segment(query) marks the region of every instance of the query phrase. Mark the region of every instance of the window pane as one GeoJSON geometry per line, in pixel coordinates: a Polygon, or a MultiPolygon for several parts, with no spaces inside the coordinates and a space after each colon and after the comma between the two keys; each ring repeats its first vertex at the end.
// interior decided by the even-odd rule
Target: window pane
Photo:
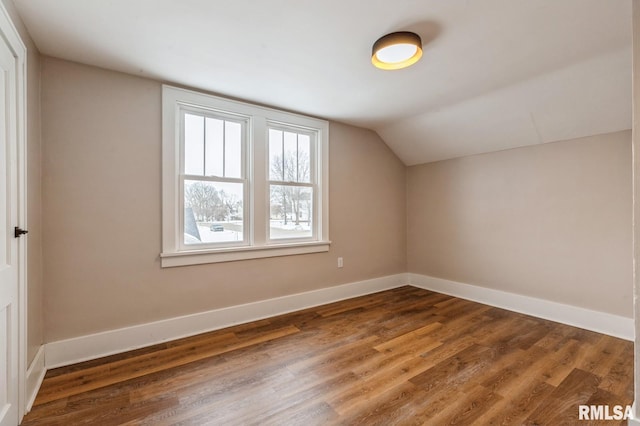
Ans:
{"type": "Polygon", "coordinates": [[[224,122],[223,120],[206,117],[206,171],[205,176],[223,176],[223,128],[224,122]]]}
{"type": "Polygon", "coordinates": [[[310,136],[301,134],[298,137],[298,181],[301,182],[310,183],[311,171],[310,144],[310,136]]]}
{"type": "Polygon", "coordinates": [[[242,178],[241,155],[242,127],[240,123],[235,122],[225,121],[225,177],[236,178],[242,178]]]}
{"type": "Polygon", "coordinates": [[[275,180],[282,181],[284,176],[282,151],[283,153],[283,132],[279,130],[269,129],[269,160],[270,180],[275,180]]]}
{"type": "Polygon", "coordinates": [[[284,181],[289,182],[298,182],[297,171],[297,134],[289,132],[284,132],[284,181]]]}
{"type": "Polygon", "coordinates": [[[270,239],[308,238],[313,236],[312,231],[313,199],[313,189],[308,187],[303,187],[283,185],[270,185],[270,239]]]}
{"type": "Polygon", "coordinates": [[[240,241],[244,240],[243,227],[243,199],[244,185],[239,183],[207,182],[203,181],[185,180],[184,193],[185,218],[184,223],[184,244],[198,244],[240,241]]]}
{"type": "Polygon", "coordinates": [[[184,117],[184,166],[185,174],[198,175],[203,175],[204,169],[204,117],[186,113],[184,117]]]}
{"type": "Polygon", "coordinates": [[[269,154],[270,180],[274,181],[291,182],[312,183],[311,138],[308,134],[301,134],[290,131],[284,131],[273,129],[269,129],[269,154]]]}

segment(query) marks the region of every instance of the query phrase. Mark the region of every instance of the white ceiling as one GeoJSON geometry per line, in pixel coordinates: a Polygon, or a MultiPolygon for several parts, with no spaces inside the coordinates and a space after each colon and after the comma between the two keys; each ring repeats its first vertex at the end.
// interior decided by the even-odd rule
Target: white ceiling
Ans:
{"type": "Polygon", "coordinates": [[[631,0],[573,0],[226,0],[13,0],[40,51],[51,56],[181,84],[239,98],[374,129],[407,165],[631,128],[631,0]],[[385,33],[410,29],[423,37],[424,56],[416,66],[400,71],[380,71],[369,63],[372,42],[385,33]]]}

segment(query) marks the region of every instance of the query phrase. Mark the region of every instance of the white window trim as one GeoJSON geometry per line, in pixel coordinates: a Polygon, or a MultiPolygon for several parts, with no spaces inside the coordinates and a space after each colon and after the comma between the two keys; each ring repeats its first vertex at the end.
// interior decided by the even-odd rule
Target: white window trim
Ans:
{"type": "Polygon", "coordinates": [[[163,138],[162,177],[162,240],[161,267],[168,267],[223,262],[270,257],[325,252],[329,251],[329,172],[328,165],[329,149],[328,122],[313,118],[169,86],[163,84],[162,99],[163,138]],[[249,245],[237,247],[181,249],[181,215],[179,211],[181,191],[179,179],[180,173],[180,107],[209,108],[214,112],[241,114],[250,117],[247,127],[246,160],[246,178],[249,182],[248,201],[250,208],[247,227],[249,245]],[[317,233],[314,240],[270,240],[268,233],[269,184],[267,127],[268,123],[280,123],[285,126],[312,130],[317,133],[315,166],[319,172],[318,186],[317,233]]]}

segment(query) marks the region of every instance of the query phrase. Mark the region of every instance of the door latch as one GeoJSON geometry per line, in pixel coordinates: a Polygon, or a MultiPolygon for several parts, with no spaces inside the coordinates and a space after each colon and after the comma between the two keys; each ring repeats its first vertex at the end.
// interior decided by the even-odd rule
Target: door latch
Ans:
{"type": "Polygon", "coordinates": [[[14,236],[15,238],[19,238],[21,235],[26,234],[29,232],[26,230],[24,230],[16,226],[15,228],[14,226],[14,236]]]}

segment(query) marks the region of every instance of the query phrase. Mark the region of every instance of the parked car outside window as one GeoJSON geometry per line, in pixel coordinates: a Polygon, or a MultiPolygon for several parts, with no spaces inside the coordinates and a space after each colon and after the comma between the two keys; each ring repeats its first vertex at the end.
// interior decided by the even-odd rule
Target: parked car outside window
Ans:
{"type": "Polygon", "coordinates": [[[220,232],[224,231],[224,225],[215,223],[210,226],[210,230],[214,232],[220,232]]]}

